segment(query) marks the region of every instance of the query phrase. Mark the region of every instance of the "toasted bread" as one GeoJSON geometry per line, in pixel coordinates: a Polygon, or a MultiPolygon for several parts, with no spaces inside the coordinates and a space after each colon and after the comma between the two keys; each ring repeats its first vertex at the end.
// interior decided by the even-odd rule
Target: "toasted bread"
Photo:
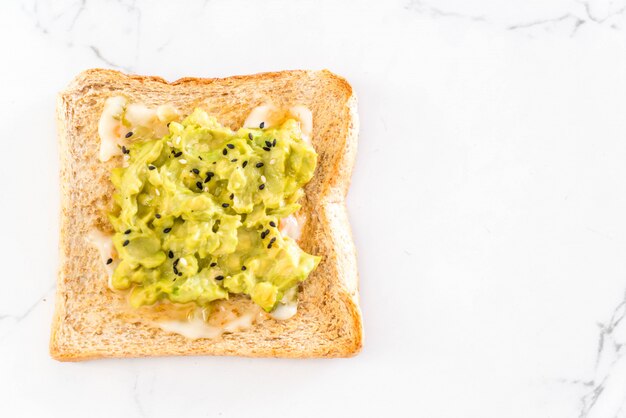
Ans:
{"type": "Polygon", "coordinates": [[[113,70],[93,69],[79,74],[66,90],[59,94],[57,110],[61,165],[61,188],[60,263],[49,353],[57,360],[72,361],[107,357],[129,357],[175,355],[230,355],[252,357],[342,357],[354,355],[362,346],[362,325],[358,297],[358,282],[355,251],[345,205],[356,150],[358,125],[355,95],[346,80],[328,71],[288,71],[213,79],[185,78],[169,83],[158,77],[127,75],[113,70]],[[93,229],[110,230],[106,214],[111,206],[113,186],[108,178],[111,168],[121,163],[118,157],[104,163],[98,159],[98,123],[106,98],[121,94],[131,101],[153,106],[170,102],[184,113],[190,113],[194,107],[202,107],[232,129],[240,128],[251,109],[266,102],[285,107],[297,104],[307,106],[313,114],[312,143],[319,156],[317,168],[301,202],[307,219],[299,244],[305,251],[323,257],[320,266],[300,285],[298,313],[286,321],[265,320],[247,329],[210,339],[189,339],[127,316],[128,303],[124,294],[111,291],[107,285],[107,275],[96,249],[86,242],[86,235],[93,229]]]}

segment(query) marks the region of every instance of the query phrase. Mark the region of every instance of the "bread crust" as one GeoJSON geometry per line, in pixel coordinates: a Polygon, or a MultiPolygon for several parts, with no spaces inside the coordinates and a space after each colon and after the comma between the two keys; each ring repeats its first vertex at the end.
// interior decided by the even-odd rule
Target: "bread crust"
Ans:
{"type": "Polygon", "coordinates": [[[81,72],[57,98],[57,120],[60,149],[61,208],[60,263],[49,353],[57,360],[74,361],[107,357],[133,357],[175,355],[230,355],[250,357],[280,357],[293,358],[353,356],[362,348],[362,322],[359,304],[356,256],[345,204],[356,154],[358,130],[357,101],[349,82],[329,71],[285,71],[219,78],[183,78],[170,83],[159,77],[130,75],[111,70],[92,69],[81,72]],[[108,178],[109,170],[120,161],[100,162],[97,157],[99,143],[97,125],[105,99],[115,95],[121,95],[150,106],[170,102],[187,114],[197,105],[216,116],[221,123],[234,129],[240,127],[251,109],[268,102],[284,107],[299,104],[311,108],[314,122],[312,142],[319,155],[315,176],[306,187],[302,203],[307,219],[300,244],[305,251],[322,256],[322,263],[300,287],[298,314],[288,321],[265,320],[246,330],[224,335],[220,338],[191,340],[145,324],[129,313],[125,296],[107,289],[105,272],[96,250],[86,243],[85,236],[92,228],[109,229],[106,213],[111,204],[112,186],[108,178]]]}

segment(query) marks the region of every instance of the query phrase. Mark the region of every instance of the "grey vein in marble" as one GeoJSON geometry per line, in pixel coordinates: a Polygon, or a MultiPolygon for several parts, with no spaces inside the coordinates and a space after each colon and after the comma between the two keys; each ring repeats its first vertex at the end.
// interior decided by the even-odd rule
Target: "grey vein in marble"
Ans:
{"type": "Polygon", "coordinates": [[[137,408],[140,417],[146,417],[146,414],[144,410],[140,400],[138,388],[139,386],[139,378],[140,376],[138,372],[135,376],[135,378],[132,391],[133,393],[133,401],[137,408]]]}
{"type": "Polygon", "coordinates": [[[623,299],[615,308],[607,324],[599,323],[599,333],[595,364],[595,375],[592,381],[588,382],[587,386],[591,387],[580,400],[580,411],[579,418],[586,418],[623,417],[626,406],[626,392],[624,392],[626,365],[626,360],[623,349],[626,343],[626,303],[626,293],[623,299]]]}
{"type": "Polygon", "coordinates": [[[456,18],[478,22],[486,22],[485,16],[477,16],[469,15],[461,13],[454,11],[443,10],[424,3],[422,0],[410,0],[408,4],[404,7],[408,10],[413,10],[419,13],[427,13],[433,17],[456,18]]]}
{"type": "Polygon", "coordinates": [[[76,22],[82,13],[84,12],[86,4],[86,0],[81,0],[80,3],[80,5],[73,18],[70,25],[70,30],[72,30],[75,26],[76,22]]]}
{"type": "MultiPolygon", "coordinates": [[[[133,72],[133,66],[119,63],[115,60],[108,57],[102,52],[102,46],[88,42],[80,44],[75,41],[76,26],[79,21],[84,15],[89,4],[87,0],[81,0],[70,4],[58,13],[54,13],[50,10],[42,10],[40,6],[40,0],[34,0],[30,2],[22,2],[21,8],[24,13],[33,20],[34,27],[44,35],[56,38],[60,37],[64,37],[68,40],[64,43],[70,48],[78,46],[90,50],[94,55],[104,66],[119,69],[129,72],[133,72]],[[68,22],[64,22],[63,17],[72,16],[68,22]],[[26,4],[30,3],[30,7],[26,4]]],[[[140,49],[141,17],[141,9],[137,5],[135,0],[130,1],[118,0],[115,3],[126,9],[127,15],[134,16],[135,22],[133,26],[135,27],[134,33],[135,39],[130,43],[134,44],[134,61],[137,62],[140,49]]]]}
{"type": "MultiPolygon", "coordinates": [[[[613,29],[620,29],[619,25],[614,22],[615,18],[624,18],[626,10],[626,2],[621,1],[622,6],[616,7],[606,13],[602,17],[593,12],[591,3],[601,3],[601,1],[592,2],[588,1],[579,1],[571,3],[571,7],[564,9],[562,13],[552,17],[543,17],[539,19],[520,20],[519,22],[507,23],[501,19],[461,12],[451,9],[444,10],[422,0],[410,0],[405,6],[406,10],[411,10],[419,14],[426,14],[434,18],[450,18],[461,19],[479,24],[485,24],[511,31],[526,31],[538,28],[547,32],[552,32],[557,27],[564,26],[569,31],[570,37],[575,35],[581,26],[592,23],[601,26],[605,25],[613,29]]],[[[616,2],[610,1],[608,6],[613,6],[616,2]]]]}
{"type": "Polygon", "coordinates": [[[128,67],[116,64],[111,61],[103,56],[99,49],[95,46],[93,45],[89,45],[86,47],[90,48],[97,58],[101,61],[106,65],[110,67],[123,70],[127,72],[132,72],[132,67],[128,67]]]}
{"type": "Polygon", "coordinates": [[[573,22],[573,28],[570,36],[574,36],[579,27],[585,23],[585,21],[581,19],[570,13],[568,13],[561,16],[555,18],[547,19],[543,19],[526,23],[522,23],[518,24],[510,25],[506,29],[514,31],[516,30],[527,29],[534,27],[540,26],[544,27],[548,25],[553,25],[570,21],[573,22]]]}
{"type": "MultiPolygon", "coordinates": [[[[0,313],[0,321],[4,321],[10,319],[14,320],[14,326],[20,323],[30,315],[34,312],[34,311],[40,304],[46,300],[46,296],[55,288],[55,284],[52,284],[43,294],[43,295],[37,298],[37,300],[21,313],[17,314],[4,313],[0,313]]],[[[0,335],[0,343],[4,340],[9,333],[7,331],[4,335],[0,335]]]]}
{"type": "Polygon", "coordinates": [[[619,8],[611,12],[607,13],[605,17],[601,18],[596,17],[594,13],[592,12],[590,3],[589,1],[580,2],[583,4],[588,19],[596,23],[600,24],[604,23],[613,17],[619,16],[623,15],[626,10],[626,4],[619,8]]]}
{"type": "MultiPolygon", "coordinates": [[[[574,36],[580,27],[585,24],[593,23],[599,25],[603,25],[614,17],[623,17],[624,13],[626,10],[626,5],[608,13],[603,17],[597,17],[593,12],[589,1],[578,2],[578,4],[582,5],[582,11],[573,12],[569,12],[557,17],[549,19],[543,19],[530,22],[511,25],[506,28],[509,30],[515,30],[526,29],[539,26],[543,26],[544,27],[557,24],[571,22],[573,25],[570,36],[574,36]]],[[[619,29],[614,23],[609,26],[613,29],[619,29]]]]}

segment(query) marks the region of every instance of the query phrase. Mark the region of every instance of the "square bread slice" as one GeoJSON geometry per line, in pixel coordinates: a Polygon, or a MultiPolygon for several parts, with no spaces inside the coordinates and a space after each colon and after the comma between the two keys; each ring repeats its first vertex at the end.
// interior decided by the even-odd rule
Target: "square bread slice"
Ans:
{"type": "Polygon", "coordinates": [[[57,111],[60,143],[61,181],[60,267],[50,345],[51,356],[57,360],[72,361],[108,357],[128,357],[178,355],[229,355],[253,357],[344,357],[356,354],[362,346],[362,325],[358,297],[358,280],[355,251],[345,204],[356,152],[358,124],[355,95],[346,80],[328,71],[288,71],[214,79],[185,78],[169,83],[158,77],[127,75],[113,70],[93,69],[82,73],[58,96],[57,111]],[[126,296],[108,289],[106,272],[96,249],[85,240],[92,229],[111,230],[106,213],[111,208],[113,187],[109,179],[110,168],[121,163],[118,157],[103,164],[98,158],[99,143],[98,122],[106,99],[117,94],[151,107],[171,103],[186,115],[198,106],[217,117],[221,123],[233,129],[240,128],[251,109],[268,102],[284,108],[295,105],[306,105],[313,114],[312,143],[319,156],[317,168],[301,202],[307,219],[299,244],[308,253],[323,256],[320,265],[300,287],[298,313],[286,321],[266,320],[247,329],[223,335],[214,339],[189,339],[145,323],[136,315],[130,315],[126,296]]]}

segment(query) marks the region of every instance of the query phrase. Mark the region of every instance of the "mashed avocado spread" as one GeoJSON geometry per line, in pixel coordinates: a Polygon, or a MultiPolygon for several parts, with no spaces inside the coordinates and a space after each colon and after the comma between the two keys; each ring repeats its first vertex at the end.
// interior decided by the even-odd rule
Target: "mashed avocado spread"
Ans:
{"type": "Polygon", "coordinates": [[[240,129],[233,131],[221,125],[204,111],[197,109],[181,122],[170,122],[167,135],[157,140],[147,128],[136,127],[126,136],[133,140],[123,148],[127,164],[112,170],[111,178],[116,190],[114,195],[115,209],[109,216],[115,231],[113,241],[119,260],[111,280],[111,286],[118,290],[130,289],[130,304],[137,307],[166,299],[177,304],[192,302],[205,307],[215,300],[228,298],[230,294],[246,294],[266,311],[272,311],[283,296],[305,279],[319,262],[320,258],[303,252],[294,240],[281,234],[278,228],[279,220],[299,210],[298,200],[303,194],[302,187],[312,178],[318,158],[313,148],[303,140],[298,122],[290,118],[275,128],[240,129]]]}

